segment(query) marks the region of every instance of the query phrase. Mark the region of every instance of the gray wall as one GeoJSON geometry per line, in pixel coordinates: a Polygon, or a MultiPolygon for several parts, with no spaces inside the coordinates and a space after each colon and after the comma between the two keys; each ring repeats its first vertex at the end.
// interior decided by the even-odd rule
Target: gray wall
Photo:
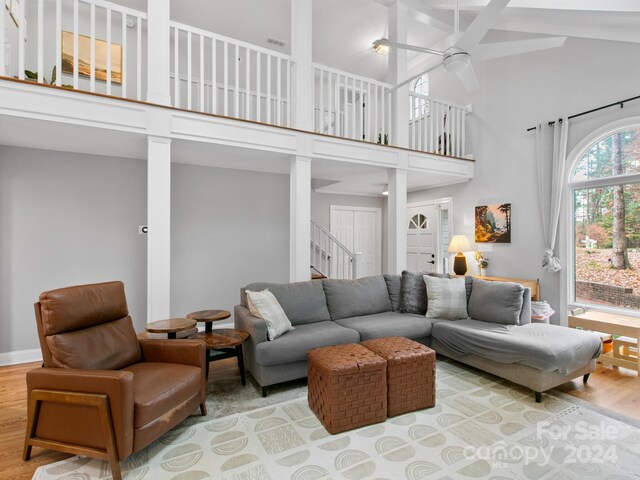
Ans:
{"type": "MultiPolygon", "coordinates": [[[[538,205],[535,158],[535,132],[526,132],[527,128],[563,115],[569,115],[639,94],[636,80],[640,75],[640,58],[637,44],[620,43],[569,38],[563,48],[477,63],[476,68],[481,88],[472,94],[465,92],[457,81],[441,70],[432,73],[432,91],[435,98],[446,98],[457,103],[474,105],[467,129],[471,136],[470,150],[476,160],[476,177],[469,183],[411,193],[408,198],[409,202],[452,196],[454,216],[451,234],[466,234],[472,241],[474,230],[474,209],[476,205],[512,202],[512,244],[494,245],[493,251],[486,254],[490,260],[488,275],[541,279],[542,298],[548,300],[556,311],[565,298],[560,299],[560,275],[543,272],[540,266],[544,244],[538,205]]],[[[640,114],[640,102],[625,104],[625,109],[616,108],[576,119],[570,122],[569,150],[590,132],[616,119],[640,114]]],[[[547,140],[553,130],[545,126],[547,140]]],[[[561,321],[556,313],[555,322],[561,321]]]]}
{"type": "Polygon", "coordinates": [[[146,162],[142,161],[0,146],[0,352],[6,352],[38,348],[37,336],[33,305],[42,291],[64,286],[120,279],[124,281],[130,310],[137,327],[141,328],[146,321],[146,238],[137,234],[137,226],[146,222],[146,162]]]}
{"type": "Polygon", "coordinates": [[[226,309],[232,311],[234,305],[238,303],[240,287],[254,281],[288,282],[289,274],[289,176],[282,175],[174,164],[172,168],[172,218],[171,307],[172,315],[182,316],[194,310],[207,309],[226,309]]]}

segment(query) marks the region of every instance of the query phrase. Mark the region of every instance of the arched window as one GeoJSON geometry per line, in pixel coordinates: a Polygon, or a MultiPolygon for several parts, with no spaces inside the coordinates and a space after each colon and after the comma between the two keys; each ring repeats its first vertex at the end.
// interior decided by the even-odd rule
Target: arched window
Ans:
{"type": "MultiPolygon", "coordinates": [[[[423,98],[416,96],[411,96],[411,101],[410,108],[412,111],[412,118],[418,118],[429,114],[429,101],[423,98]]],[[[429,84],[429,78],[428,74],[424,74],[411,83],[411,91],[419,95],[428,96],[430,91],[429,84]]]]}
{"type": "Polygon", "coordinates": [[[577,304],[605,306],[624,309],[640,310],[640,126],[623,128],[599,137],[582,152],[569,176],[569,184],[572,200],[572,208],[571,251],[573,260],[572,299],[577,304]]]}

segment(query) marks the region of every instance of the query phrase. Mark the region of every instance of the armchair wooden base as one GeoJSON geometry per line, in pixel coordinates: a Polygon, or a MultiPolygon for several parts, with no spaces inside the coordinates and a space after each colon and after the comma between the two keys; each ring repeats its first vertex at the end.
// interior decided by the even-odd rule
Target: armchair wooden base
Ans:
{"type": "Polygon", "coordinates": [[[104,394],[84,393],[38,389],[34,389],[31,393],[28,408],[27,428],[23,453],[23,460],[30,460],[32,446],[46,448],[99,459],[107,460],[111,467],[113,480],[118,480],[122,479],[116,446],[113,426],[108,396],[104,394]],[[40,409],[43,402],[48,402],[93,407],[97,409],[100,420],[105,449],[99,449],[40,438],[36,437],[40,409]]]}

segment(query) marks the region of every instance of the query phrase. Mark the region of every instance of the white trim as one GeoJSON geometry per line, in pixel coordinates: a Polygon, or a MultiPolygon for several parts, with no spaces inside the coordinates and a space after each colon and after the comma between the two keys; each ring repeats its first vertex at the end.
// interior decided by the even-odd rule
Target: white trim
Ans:
{"type": "Polygon", "coordinates": [[[586,304],[575,301],[575,268],[572,260],[574,248],[573,241],[575,237],[574,222],[575,215],[573,197],[575,190],[606,185],[612,185],[619,184],[621,180],[637,179],[639,175],[633,174],[606,178],[572,182],[570,178],[577,164],[588,150],[595,144],[616,132],[635,127],[640,127],[640,116],[634,116],[608,123],[587,134],[573,148],[567,157],[566,174],[567,181],[565,185],[564,207],[561,212],[564,229],[561,229],[559,254],[562,265],[567,266],[560,271],[560,319],[566,319],[569,306],[578,306],[616,313],[632,314],[634,311],[630,309],[623,309],[595,304],[586,304]]]}
{"type": "Polygon", "coordinates": [[[31,349],[16,351],[0,353],[0,366],[5,366],[12,365],[42,361],[41,349],[37,348],[38,349],[31,349]]]}
{"type": "MultiPolygon", "coordinates": [[[[375,249],[376,263],[376,274],[378,275],[382,274],[382,209],[377,207],[364,207],[354,206],[330,205],[330,222],[329,229],[331,234],[335,236],[334,223],[334,213],[341,210],[351,211],[374,212],[376,213],[376,237],[375,241],[376,245],[375,249]]],[[[351,249],[356,254],[361,253],[351,249]]]]}

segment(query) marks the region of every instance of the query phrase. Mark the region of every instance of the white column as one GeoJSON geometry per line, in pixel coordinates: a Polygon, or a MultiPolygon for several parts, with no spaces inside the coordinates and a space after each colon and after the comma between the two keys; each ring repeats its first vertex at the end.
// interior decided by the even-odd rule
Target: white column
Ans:
{"type": "Polygon", "coordinates": [[[292,126],[296,128],[311,131],[313,130],[313,97],[314,81],[312,65],[312,0],[293,0],[291,4],[291,53],[293,65],[292,86],[292,101],[293,105],[292,114],[292,126]]]}
{"type": "Polygon", "coordinates": [[[147,102],[165,105],[171,105],[170,78],[170,0],[153,0],[148,2],[147,21],[148,40],[147,65],[147,102]]]}
{"type": "Polygon", "coordinates": [[[291,158],[290,163],[290,282],[310,280],[310,200],[311,178],[311,158],[297,156],[291,158]]]}
{"type": "Polygon", "coordinates": [[[399,274],[406,268],[407,248],[407,171],[400,169],[389,169],[388,176],[388,273],[393,274],[399,274]]]}
{"type": "MultiPolygon", "coordinates": [[[[391,144],[403,147],[409,147],[409,85],[404,85],[393,92],[391,100],[391,144]]],[[[407,43],[407,5],[397,0],[389,8],[389,38],[390,42],[407,43]]],[[[392,48],[389,57],[389,65],[390,83],[397,84],[405,80],[407,76],[407,50],[392,48]]]]}
{"type": "Polygon", "coordinates": [[[0,22],[0,76],[6,76],[6,56],[5,58],[6,49],[5,42],[6,44],[5,33],[5,15],[8,15],[4,4],[0,4],[0,22]]]}
{"type": "Polygon", "coordinates": [[[171,140],[167,138],[148,136],[148,143],[148,247],[147,276],[147,322],[170,318],[170,254],[171,164],[171,140]]]}

